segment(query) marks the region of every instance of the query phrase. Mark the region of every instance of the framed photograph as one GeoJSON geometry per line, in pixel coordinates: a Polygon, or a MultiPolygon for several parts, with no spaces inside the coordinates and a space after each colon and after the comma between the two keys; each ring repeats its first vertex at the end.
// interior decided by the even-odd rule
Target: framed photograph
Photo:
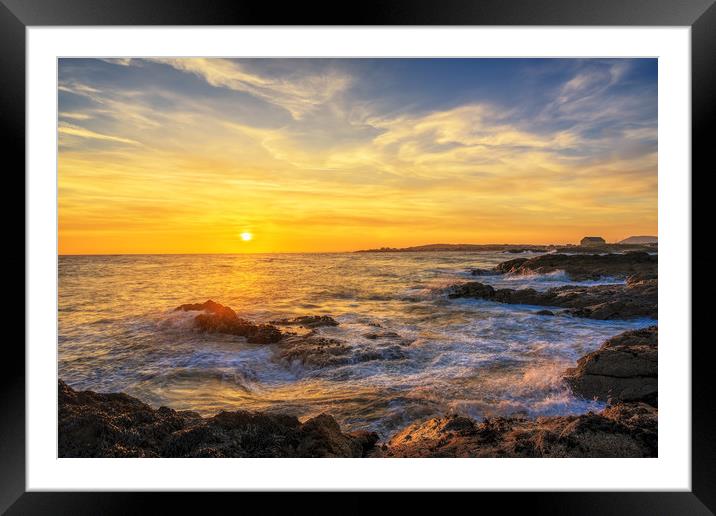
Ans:
{"type": "Polygon", "coordinates": [[[513,508],[564,513],[711,514],[716,505],[706,345],[692,345],[692,223],[692,170],[706,167],[707,131],[714,119],[716,8],[711,0],[674,1],[400,2],[366,5],[350,17],[309,5],[278,10],[254,3],[151,2],[128,6],[113,2],[1,0],[1,104],[8,151],[25,171],[25,350],[13,349],[4,383],[0,507],[10,514],[128,512],[142,509],[148,491],[504,491],[531,492],[503,501],[513,508]]]}

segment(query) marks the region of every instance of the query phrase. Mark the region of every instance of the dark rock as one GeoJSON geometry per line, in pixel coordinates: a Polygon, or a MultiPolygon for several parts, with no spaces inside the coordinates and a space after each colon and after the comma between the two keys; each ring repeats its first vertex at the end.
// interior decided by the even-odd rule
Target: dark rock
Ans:
{"type": "Polygon", "coordinates": [[[277,358],[290,364],[296,362],[304,366],[321,367],[327,367],[347,364],[351,362],[351,347],[340,340],[336,339],[317,336],[292,336],[282,340],[276,354],[277,358]]]}
{"type": "Polygon", "coordinates": [[[283,339],[278,346],[275,357],[279,360],[290,364],[297,363],[303,366],[321,368],[335,367],[355,363],[366,362],[376,360],[401,360],[407,356],[402,347],[409,345],[411,341],[398,338],[397,342],[393,339],[386,340],[388,345],[376,345],[371,347],[351,346],[339,339],[329,338],[318,336],[290,336],[283,339]]]}
{"type": "Polygon", "coordinates": [[[402,338],[398,333],[390,331],[385,331],[383,332],[375,332],[367,333],[363,335],[366,338],[372,340],[383,339],[387,339],[402,338]]]}
{"type": "Polygon", "coordinates": [[[564,254],[547,254],[528,259],[511,260],[497,265],[496,270],[503,273],[520,274],[544,274],[562,270],[574,281],[595,280],[605,277],[624,278],[655,279],[657,276],[658,256],[642,252],[628,252],[621,254],[580,254],[576,255],[564,254]]]}
{"type": "MultiPolygon", "coordinates": [[[[399,334],[395,332],[391,331],[379,331],[377,332],[370,332],[363,335],[366,339],[372,340],[396,342],[400,346],[409,346],[413,344],[414,340],[409,338],[404,338],[399,334]]],[[[394,356],[396,353],[389,353],[389,355],[394,356]]],[[[401,356],[400,358],[403,358],[401,351],[401,356]]]]}
{"type": "Polygon", "coordinates": [[[393,436],[384,447],[374,448],[370,455],[377,457],[657,457],[657,409],[641,402],[611,406],[598,414],[590,413],[578,416],[559,416],[530,419],[515,417],[501,417],[489,418],[480,423],[465,417],[454,415],[436,418],[409,426],[393,436]]]}
{"type": "Polygon", "coordinates": [[[623,285],[573,286],[556,287],[543,292],[532,289],[499,289],[477,282],[470,282],[453,286],[448,293],[449,298],[475,298],[510,304],[521,304],[567,308],[566,313],[574,316],[605,320],[645,317],[656,319],[658,315],[658,287],[657,280],[642,280],[623,285]]]}
{"type": "Polygon", "coordinates": [[[523,264],[529,260],[528,258],[517,258],[510,260],[506,261],[499,264],[495,267],[495,271],[502,274],[510,272],[517,269],[523,264]]]}
{"type": "Polygon", "coordinates": [[[540,310],[534,313],[537,315],[549,316],[553,316],[555,315],[554,312],[553,312],[549,310],[540,310]]]}
{"type": "Polygon", "coordinates": [[[301,316],[290,319],[283,319],[271,322],[274,324],[281,325],[295,325],[307,328],[313,328],[329,326],[338,326],[339,324],[336,320],[329,316],[325,315],[320,316],[316,315],[309,316],[301,316]]]}
{"type": "Polygon", "coordinates": [[[356,440],[360,445],[362,449],[361,456],[366,456],[376,445],[379,439],[378,433],[362,430],[351,432],[345,434],[356,440]]]}
{"type": "Polygon", "coordinates": [[[400,345],[394,345],[375,349],[361,350],[355,352],[351,361],[354,362],[365,362],[377,360],[386,360],[384,361],[400,360],[406,358],[405,352],[400,345]]]}
{"type": "Polygon", "coordinates": [[[245,337],[249,343],[268,344],[280,341],[283,335],[279,329],[269,324],[257,324],[239,317],[233,309],[210,300],[203,303],[179,305],[175,310],[188,311],[202,311],[194,319],[196,327],[201,331],[212,333],[221,333],[245,337]]]}
{"type": "Polygon", "coordinates": [[[597,350],[579,359],[576,367],[566,372],[565,379],[575,394],[590,399],[621,401],[641,401],[657,406],[658,370],[658,328],[653,326],[645,329],[624,332],[608,340],[597,350]]]}
{"type": "Polygon", "coordinates": [[[223,314],[225,317],[236,316],[236,313],[230,308],[215,302],[213,300],[209,300],[203,303],[195,303],[183,304],[174,309],[177,311],[203,311],[214,314],[221,315],[223,314]]]}
{"type": "Polygon", "coordinates": [[[58,388],[58,457],[362,457],[376,444],[378,438],[376,434],[367,432],[342,433],[338,424],[330,415],[322,414],[302,423],[294,416],[272,415],[249,411],[221,412],[211,418],[203,418],[193,412],[180,412],[164,407],[157,410],[126,394],[101,394],[90,391],[75,391],[60,380],[58,388]]]}
{"type": "Polygon", "coordinates": [[[476,268],[470,270],[471,275],[476,276],[485,276],[498,274],[497,270],[492,269],[476,268]]]}
{"type": "Polygon", "coordinates": [[[283,336],[281,331],[277,328],[269,324],[259,324],[247,332],[246,336],[249,343],[268,344],[279,342],[283,336]]]}
{"type": "Polygon", "coordinates": [[[495,294],[495,290],[492,286],[476,282],[468,282],[451,287],[448,297],[453,298],[462,298],[466,297],[492,300],[495,294]]]}

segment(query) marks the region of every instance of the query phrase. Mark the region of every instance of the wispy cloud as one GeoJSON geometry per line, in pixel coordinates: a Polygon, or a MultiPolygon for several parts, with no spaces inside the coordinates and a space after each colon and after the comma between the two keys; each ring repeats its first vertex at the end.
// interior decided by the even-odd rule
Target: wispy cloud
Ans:
{"type": "Polygon", "coordinates": [[[272,77],[246,71],[240,61],[224,59],[213,59],[197,58],[193,59],[171,58],[159,58],[154,60],[169,65],[176,69],[194,74],[204,79],[213,86],[223,87],[250,94],[265,101],[285,108],[298,120],[308,113],[331,100],[338,94],[346,90],[350,84],[350,77],[339,72],[331,71],[319,74],[311,73],[297,73],[287,77],[272,77]]]}
{"type": "Polygon", "coordinates": [[[58,117],[62,119],[81,120],[88,120],[92,118],[92,115],[88,113],[61,112],[60,112],[58,117]]]}
{"type": "Polygon", "coordinates": [[[72,124],[61,122],[58,129],[60,135],[66,135],[84,138],[123,143],[134,145],[141,145],[137,141],[126,138],[95,132],[72,124]]]}

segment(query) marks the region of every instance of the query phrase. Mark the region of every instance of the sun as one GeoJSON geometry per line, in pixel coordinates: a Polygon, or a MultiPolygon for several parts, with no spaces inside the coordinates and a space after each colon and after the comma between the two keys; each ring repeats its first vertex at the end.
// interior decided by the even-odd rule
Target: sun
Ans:
{"type": "Polygon", "coordinates": [[[240,238],[244,241],[251,241],[253,238],[253,234],[249,232],[244,232],[240,234],[240,238]]]}

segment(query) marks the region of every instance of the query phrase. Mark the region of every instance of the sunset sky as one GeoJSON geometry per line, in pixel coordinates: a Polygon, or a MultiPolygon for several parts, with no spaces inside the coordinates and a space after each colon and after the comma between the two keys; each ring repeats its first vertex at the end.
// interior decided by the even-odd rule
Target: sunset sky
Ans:
{"type": "Polygon", "coordinates": [[[436,243],[574,243],[586,235],[599,235],[612,242],[633,235],[657,235],[657,63],[655,59],[582,60],[572,59],[60,59],[59,64],[59,254],[150,253],[211,253],[344,251],[385,246],[397,247],[436,243]]]}

